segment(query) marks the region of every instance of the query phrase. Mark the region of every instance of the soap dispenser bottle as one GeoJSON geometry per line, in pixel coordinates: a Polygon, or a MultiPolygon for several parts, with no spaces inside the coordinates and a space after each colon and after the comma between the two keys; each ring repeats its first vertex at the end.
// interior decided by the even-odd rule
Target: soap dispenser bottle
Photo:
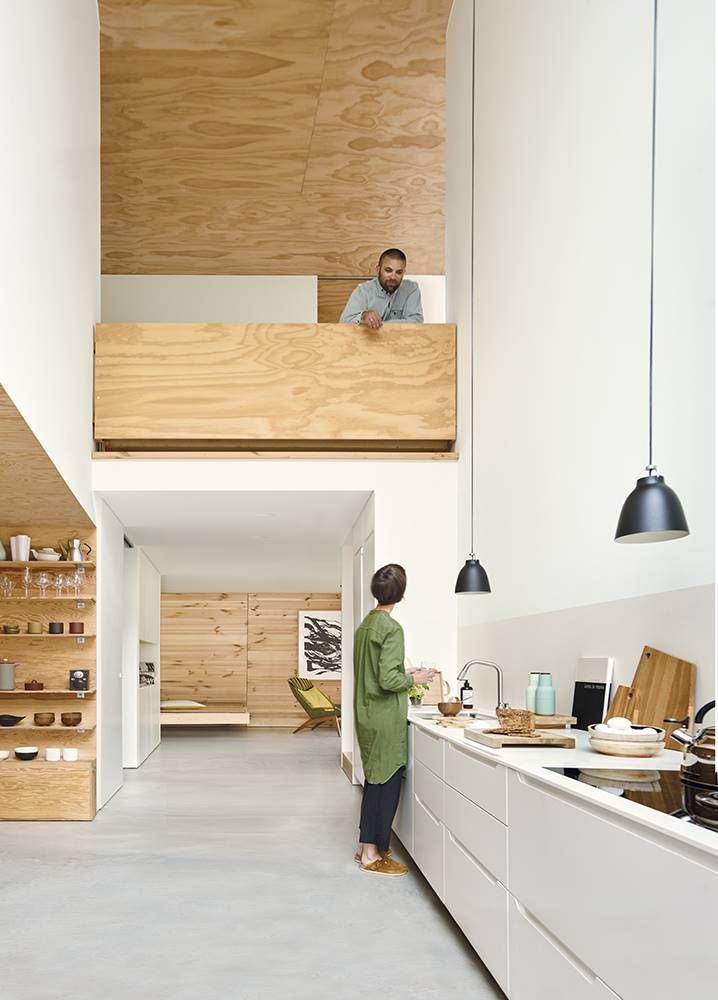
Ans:
{"type": "Polygon", "coordinates": [[[467,678],[463,684],[460,693],[461,700],[463,709],[473,709],[473,690],[467,678]]]}

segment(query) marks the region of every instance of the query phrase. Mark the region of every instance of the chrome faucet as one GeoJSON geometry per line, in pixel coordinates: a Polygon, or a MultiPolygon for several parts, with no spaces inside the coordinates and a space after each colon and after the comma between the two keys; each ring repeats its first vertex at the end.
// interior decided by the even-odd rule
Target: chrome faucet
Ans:
{"type": "Polygon", "coordinates": [[[495,662],[478,659],[473,659],[464,664],[459,673],[457,679],[457,684],[465,679],[470,668],[476,665],[491,667],[496,671],[497,677],[497,707],[506,707],[507,703],[503,701],[503,675],[500,666],[495,662]]]}

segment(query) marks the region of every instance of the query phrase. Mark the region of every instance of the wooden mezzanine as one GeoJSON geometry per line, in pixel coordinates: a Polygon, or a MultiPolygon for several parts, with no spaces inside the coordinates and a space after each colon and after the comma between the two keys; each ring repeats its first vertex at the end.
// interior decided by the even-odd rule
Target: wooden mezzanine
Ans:
{"type": "Polygon", "coordinates": [[[456,435],[456,367],[455,326],[444,324],[387,324],[377,333],[363,326],[344,324],[128,324],[98,324],[95,345],[95,436],[104,452],[120,453],[165,452],[235,454],[347,455],[368,454],[449,455],[456,435]]]}

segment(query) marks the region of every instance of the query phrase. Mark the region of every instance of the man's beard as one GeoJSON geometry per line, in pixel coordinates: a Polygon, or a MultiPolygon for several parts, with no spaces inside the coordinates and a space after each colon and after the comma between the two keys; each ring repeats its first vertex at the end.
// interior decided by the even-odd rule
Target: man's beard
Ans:
{"type": "Polygon", "coordinates": [[[380,284],[386,293],[391,294],[399,287],[401,282],[396,282],[393,286],[387,284],[379,277],[380,284]]]}

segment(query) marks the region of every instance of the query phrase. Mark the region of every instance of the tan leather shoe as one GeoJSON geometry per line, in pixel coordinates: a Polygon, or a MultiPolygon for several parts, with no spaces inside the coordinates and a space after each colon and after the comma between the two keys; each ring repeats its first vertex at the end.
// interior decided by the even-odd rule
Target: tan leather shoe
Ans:
{"type": "Polygon", "coordinates": [[[369,865],[360,865],[361,871],[369,873],[393,877],[401,876],[406,874],[408,870],[406,866],[394,860],[387,855],[385,855],[369,865]]]}
{"type": "MultiPolygon", "coordinates": [[[[362,865],[361,858],[361,853],[356,853],[354,856],[354,862],[359,865],[362,865]]],[[[389,857],[391,853],[390,849],[387,851],[382,853],[382,857],[389,857]]]]}

